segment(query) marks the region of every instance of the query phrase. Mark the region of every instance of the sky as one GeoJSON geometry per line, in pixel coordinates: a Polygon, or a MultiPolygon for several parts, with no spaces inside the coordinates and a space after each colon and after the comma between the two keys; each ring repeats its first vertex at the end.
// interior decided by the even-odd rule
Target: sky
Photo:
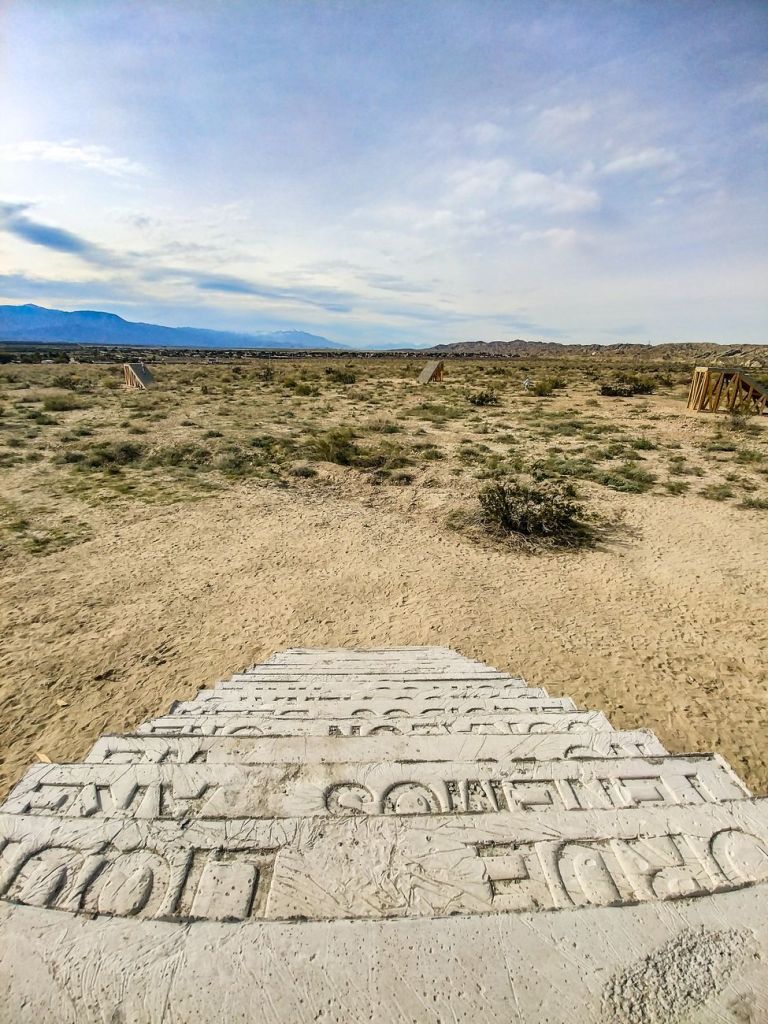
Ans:
{"type": "Polygon", "coordinates": [[[768,5],[761,0],[534,0],[333,0],[4,0],[0,5],[0,303],[109,310],[132,320],[243,331],[306,330],[358,346],[520,338],[585,343],[696,341],[768,344],[768,5]]]}

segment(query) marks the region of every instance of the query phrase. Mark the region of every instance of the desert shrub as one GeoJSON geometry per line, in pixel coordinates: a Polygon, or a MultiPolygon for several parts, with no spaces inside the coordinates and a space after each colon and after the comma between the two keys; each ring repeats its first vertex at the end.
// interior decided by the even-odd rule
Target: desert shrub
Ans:
{"type": "Polygon", "coordinates": [[[633,397],[637,395],[650,395],[654,393],[656,385],[652,379],[631,374],[618,374],[615,381],[602,384],[600,390],[600,395],[611,397],[633,397]]]}
{"type": "Polygon", "coordinates": [[[751,416],[739,410],[733,410],[728,413],[726,422],[728,429],[733,432],[748,435],[754,435],[760,432],[760,429],[754,421],[751,416]]]}
{"type": "Polygon", "coordinates": [[[688,481],[676,479],[669,479],[664,482],[664,487],[668,494],[678,495],[684,493],[688,490],[690,485],[688,481]]]}
{"type": "Polygon", "coordinates": [[[758,463],[760,463],[764,460],[764,456],[762,452],[752,449],[746,449],[746,448],[739,451],[736,456],[736,462],[743,465],[758,463]]]}
{"type": "Polygon", "coordinates": [[[57,419],[48,415],[41,410],[30,410],[26,418],[37,424],[44,425],[55,425],[59,422],[57,419]]]}
{"type": "Polygon", "coordinates": [[[312,478],[318,476],[317,472],[313,467],[303,464],[292,467],[290,471],[293,476],[301,478],[312,478]]]}
{"type": "Polygon", "coordinates": [[[311,396],[314,397],[318,396],[320,392],[317,388],[312,385],[302,381],[295,384],[294,390],[294,394],[298,396],[307,397],[311,396]]]}
{"type": "Polygon", "coordinates": [[[74,449],[61,453],[55,460],[56,462],[62,464],[76,464],[84,462],[86,457],[84,452],[74,449]]]}
{"type": "Polygon", "coordinates": [[[614,490],[627,493],[642,493],[648,491],[653,485],[657,479],[655,474],[637,465],[633,462],[625,462],[623,465],[613,468],[608,471],[597,472],[594,477],[596,481],[614,490]]]}
{"type": "Polygon", "coordinates": [[[414,449],[419,458],[425,461],[439,461],[445,459],[445,455],[444,451],[431,443],[415,444],[414,449]]]}
{"type": "Polygon", "coordinates": [[[468,401],[473,405],[478,407],[493,406],[498,406],[501,400],[495,391],[489,389],[477,392],[468,396],[468,401]]]}
{"type": "Polygon", "coordinates": [[[356,383],[357,379],[356,375],[351,371],[334,367],[326,367],[324,371],[330,381],[344,385],[352,385],[356,383]]]}
{"type": "Polygon", "coordinates": [[[460,418],[465,415],[465,411],[458,407],[432,402],[424,402],[414,407],[407,411],[407,415],[421,419],[430,422],[433,426],[438,427],[443,425],[450,420],[460,418]]]}
{"type": "Polygon", "coordinates": [[[359,453],[355,440],[355,433],[349,427],[339,427],[314,436],[307,445],[307,452],[317,460],[346,466],[353,465],[357,460],[359,453]]]}
{"type": "Polygon", "coordinates": [[[534,383],[531,390],[533,395],[540,397],[550,397],[557,390],[565,388],[566,384],[565,380],[559,377],[548,377],[534,383]]]}
{"type": "Polygon", "coordinates": [[[116,442],[99,442],[92,445],[82,451],[82,459],[74,458],[77,454],[73,452],[65,453],[63,457],[65,461],[78,461],[85,467],[98,470],[115,471],[122,467],[139,461],[143,456],[145,452],[144,446],[135,442],[123,441],[116,442]]]}
{"type": "Polygon", "coordinates": [[[575,491],[571,485],[539,482],[527,483],[515,480],[504,482],[494,482],[483,487],[478,495],[482,522],[490,532],[505,535],[516,535],[529,539],[547,540],[558,543],[574,543],[585,536],[585,510],[576,497],[575,491]]]}
{"type": "Polygon", "coordinates": [[[650,439],[641,435],[640,437],[629,439],[629,444],[633,449],[646,451],[649,450],[655,450],[658,446],[650,439]]]}
{"type": "Polygon", "coordinates": [[[222,437],[224,436],[222,432],[214,429],[210,429],[205,431],[201,436],[205,439],[209,439],[222,437]]]}
{"type": "Polygon", "coordinates": [[[531,474],[534,480],[541,481],[554,478],[569,477],[593,480],[596,471],[594,463],[591,459],[567,457],[556,454],[550,454],[545,458],[534,461],[531,467],[531,474]]]}
{"type": "Polygon", "coordinates": [[[704,476],[704,471],[701,467],[689,465],[684,456],[678,455],[670,458],[669,462],[668,471],[671,476],[704,476]]]}
{"type": "Polygon", "coordinates": [[[46,396],[43,400],[43,408],[47,411],[53,411],[57,412],[70,411],[86,408],[87,404],[73,396],[67,395],[56,395],[52,396],[46,396]]]}
{"type": "Polygon", "coordinates": [[[402,432],[403,427],[393,421],[382,418],[370,421],[367,425],[365,429],[373,433],[392,434],[402,432]]]}
{"type": "Polygon", "coordinates": [[[84,381],[70,373],[66,374],[57,374],[53,376],[51,383],[53,387],[63,389],[74,390],[83,389],[88,386],[84,381]]]}
{"type": "Polygon", "coordinates": [[[601,460],[612,460],[618,458],[624,458],[628,457],[628,452],[626,447],[623,443],[615,442],[608,445],[604,448],[597,449],[595,452],[595,458],[601,460]]]}
{"type": "Polygon", "coordinates": [[[400,469],[412,463],[412,459],[408,451],[401,445],[391,442],[384,442],[376,448],[357,451],[354,463],[362,468],[378,471],[384,470],[388,473],[393,470],[400,469]]]}
{"type": "Polygon", "coordinates": [[[640,375],[634,372],[620,372],[616,373],[616,379],[619,383],[627,385],[632,388],[633,394],[640,395],[649,395],[654,393],[656,384],[652,377],[640,375]]]}
{"type": "Polygon", "coordinates": [[[700,490],[700,495],[710,500],[719,501],[723,501],[734,496],[733,489],[727,484],[722,483],[720,484],[713,484],[700,490]]]}
{"type": "Polygon", "coordinates": [[[740,502],[738,507],[743,509],[760,510],[768,510],[768,498],[756,497],[746,497],[740,502]]]}
{"type": "Polygon", "coordinates": [[[236,445],[231,445],[215,459],[215,465],[216,469],[228,476],[237,478],[247,476],[261,468],[261,460],[254,458],[253,453],[241,448],[236,445]]]}
{"type": "Polygon", "coordinates": [[[738,446],[736,442],[728,439],[718,432],[704,447],[709,451],[722,452],[733,452],[738,450],[738,446]]]}
{"type": "Polygon", "coordinates": [[[620,397],[624,398],[631,397],[635,394],[629,384],[617,384],[603,383],[600,388],[600,395],[608,397],[620,397]]]}
{"type": "Polygon", "coordinates": [[[151,467],[184,467],[194,469],[206,467],[211,463],[212,453],[208,448],[190,443],[166,446],[155,449],[147,459],[147,465],[151,467]]]}

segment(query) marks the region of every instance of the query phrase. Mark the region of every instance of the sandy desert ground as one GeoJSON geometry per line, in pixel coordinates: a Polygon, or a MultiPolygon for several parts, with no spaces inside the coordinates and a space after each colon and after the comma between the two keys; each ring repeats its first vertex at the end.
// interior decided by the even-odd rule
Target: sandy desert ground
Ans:
{"type": "Polygon", "coordinates": [[[118,366],[0,366],[0,586],[3,595],[0,652],[0,787],[3,793],[36,759],[78,760],[101,733],[125,730],[211,683],[286,646],[448,645],[607,713],[618,728],[652,727],[671,751],[719,751],[758,793],[768,792],[768,575],[768,423],[684,413],[684,372],[661,374],[654,395],[623,400],[600,397],[597,386],[608,370],[450,363],[445,384],[416,387],[416,365],[380,361],[351,366],[303,360],[273,367],[166,365],[157,369],[158,389],[141,395],[123,391],[118,366]],[[456,511],[471,513],[483,481],[531,471],[574,480],[590,508],[613,524],[593,549],[531,552],[456,526],[456,511]],[[558,372],[566,381],[549,398],[525,395],[520,380],[558,372]],[[496,390],[500,405],[480,408],[467,400],[484,387],[496,390]]]}

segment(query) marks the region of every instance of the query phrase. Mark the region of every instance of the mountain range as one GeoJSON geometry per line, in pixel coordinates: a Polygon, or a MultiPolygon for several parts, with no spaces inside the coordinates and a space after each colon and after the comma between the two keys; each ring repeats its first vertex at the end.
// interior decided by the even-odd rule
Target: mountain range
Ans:
{"type": "Polygon", "coordinates": [[[689,361],[693,363],[719,365],[736,365],[749,368],[768,368],[768,345],[745,344],[729,346],[711,342],[643,344],[627,342],[597,345],[517,340],[510,341],[474,341],[440,344],[422,350],[423,355],[503,359],[520,359],[540,357],[584,359],[586,355],[602,360],[624,360],[652,362],[689,361]]]}
{"type": "MultiPolygon", "coordinates": [[[[254,333],[224,331],[186,327],[173,327],[128,321],[112,313],[87,310],[68,312],[28,304],[24,305],[0,305],[0,343],[72,344],[132,347],[156,347],[210,349],[327,350],[353,352],[353,347],[310,333],[294,330],[254,333]]],[[[645,362],[689,361],[693,363],[720,365],[732,364],[752,368],[768,368],[768,345],[745,345],[726,346],[711,342],[646,344],[624,343],[589,345],[516,339],[507,341],[469,341],[441,344],[430,347],[377,344],[378,351],[400,352],[439,357],[474,357],[498,359],[518,359],[544,357],[583,359],[586,355],[603,360],[637,360],[645,362]]]]}
{"type": "Polygon", "coordinates": [[[253,334],[184,327],[175,328],[152,324],[128,321],[115,314],[88,310],[69,312],[28,304],[0,306],[0,341],[13,342],[68,343],[72,344],[221,349],[346,349],[345,345],[314,334],[292,330],[253,334]]]}

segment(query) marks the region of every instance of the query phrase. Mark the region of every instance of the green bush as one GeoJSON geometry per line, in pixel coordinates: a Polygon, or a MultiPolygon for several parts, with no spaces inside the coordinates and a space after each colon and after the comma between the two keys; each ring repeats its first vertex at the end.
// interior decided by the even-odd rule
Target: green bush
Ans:
{"type": "Polygon", "coordinates": [[[55,396],[46,396],[43,400],[43,408],[47,411],[53,411],[57,412],[70,411],[86,408],[87,404],[70,395],[55,396]]]}
{"type": "Polygon", "coordinates": [[[98,470],[115,473],[125,466],[140,461],[146,452],[144,446],[133,442],[121,441],[117,442],[99,442],[81,450],[72,450],[64,452],[55,461],[65,463],[75,463],[87,469],[98,470]]]}
{"type": "Polygon", "coordinates": [[[356,383],[357,379],[356,375],[352,372],[348,370],[331,367],[327,367],[324,371],[330,381],[344,385],[352,385],[356,383]]]}
{"type": "Polygon", "coordinates": [[[469,396],[468,400],[472,405],[480,407],[491,406],[498,406],[500,403],[500,399],[496,392],[490,389],[477,392],[469,396]]]}
{"type": "Polygon", "coordinates": [[[664,482],[665,491],[670,494],[678,495],[684,493],[688,490],[690,485],[688,481],[674,479],[669,479],[664,482]]]}
{"type": "Polygon", "coordinates": [[[307,446],[307,452],[317,460],[348,466],[355,464],[359,456],[359,451],[355,443],[355,433],[348,427],[339,427],[314,436],[307,446]]]}
{"type": "Polygon", "coordinates": [[[646,470],[632,462],[626,462],[622,465],[605,472],[598,472],[593,478],[598,482],[614,490],[627,493],[642,493],[649,490],[657,479],[654,473],[646,470]]]}
{"type": "Polygon", "coordinates": [[[750,435],[754,435],[759,433],[760,429],[750,416],[739,410],[731,410],[728,414],[727,423],[728,427],[732,432],[750,435]]]}
{"type": "Polygon", "coordinates": [[[734,496],[733,489],[727,484],[722,483],[720,484],[713,484],[700,490],[700,495],[710,500],[719,501],[724,501],[734,496]]]}
{"type": "Polygon", "coordinates": [[[585,519],[585,510],[576,498],[576,493],[572,486],[546,482],[536,482],[529,484],[514,480],[506,482],[494,482],[482,488],[478,495],[482,521],[489,531],[506,535],[517,535],[530,539],[545,539],[559,543],[572,543],[584,535],[585,519]]]}
{"type": "Polygon", "coordinates": [[[533,395],[540,397],[549,397],[557,390],[565,389],[566,383],[564,379],[557,377],[548,377],[534,383],[531,390],[533,395]]]}
{"type": "Polygon", "coordinates": [[[600,395],[608,397],[620,397],[624,398],[633,396],[634,392],[629,384],[609,384],[607,383],[600,386],[600,395]]]}
{"type": "Polygon", "coordinates": [[[211,462],[212,454],[208,448],[190,443],[191,444],[180,444],[163,447],[154,450],[147,460],[147,465],[153,467],[175,467],[200,468],[208,466],[211,462]]]}
{"type": "Polygon", "coordinates": [[[628,374],[619,374],[615,382],[603,384],[600,389],[600,395],[611,397],[632,397],[638,395],[652,395],[655,391],[656,384],[651,378],[628,374]]]}

